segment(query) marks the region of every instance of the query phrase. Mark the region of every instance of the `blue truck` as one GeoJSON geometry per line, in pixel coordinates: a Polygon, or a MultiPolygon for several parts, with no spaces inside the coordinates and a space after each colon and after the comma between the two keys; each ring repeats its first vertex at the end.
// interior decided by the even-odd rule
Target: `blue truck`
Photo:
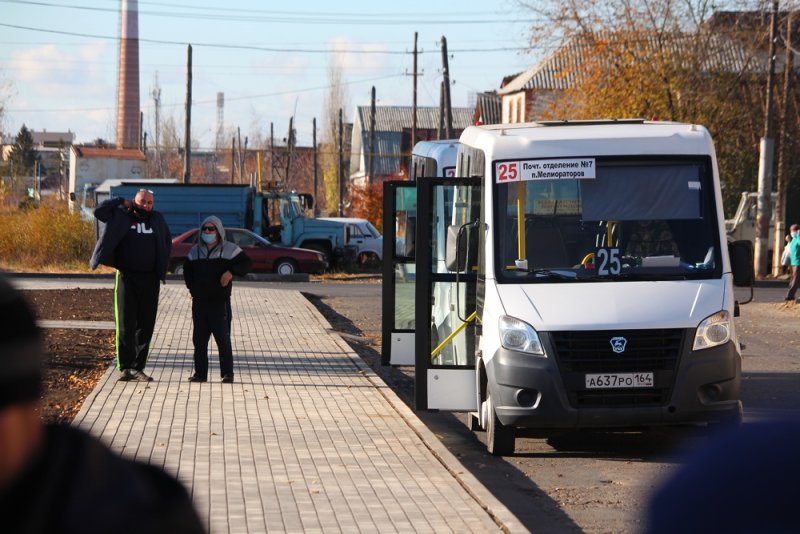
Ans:
{"type": "Polygon", "coordinates": [[[353,261],[356,248],[348,245],[347,227],[346,223],[310,218],[305,215],[305,210],[313,206],[313,198],[307,194],[290,191],[259,191],[253,187],[245,185],[198,184],[165,183],[152,180],[123,181],[115,180],[100,185],[94,190],[93,199],[95,205],[109,198],[118,197],[133,198],[140,189],[145,188],[153,191],[155,198],[155,208],[164,215],[173,237],[199,226],[204,218],[213,214],[220,218],[226,227],[246,228],[272,241],[283,245],[315,250],[324,254],[330,265],[343,265],[353,261]]]}

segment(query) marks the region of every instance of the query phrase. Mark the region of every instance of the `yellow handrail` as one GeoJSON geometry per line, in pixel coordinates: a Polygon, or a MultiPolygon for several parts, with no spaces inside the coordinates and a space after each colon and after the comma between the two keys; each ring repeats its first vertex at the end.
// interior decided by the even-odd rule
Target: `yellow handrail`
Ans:
{"type": "Polygon", "coordinates": [[[477,313],[475,310],[465,321],[442,341],[431,353],[431,360],[435,359],[447,344],[467,326],[471,322],[477,318],[477,313]]]}
{"type": "Polygon", "coordinates": [[[517,226],[518,248],[518,259],[523,260],[527,258],[526,249],[525,213],[525,208],[527,197],[527,192],[525,182],[519,182],[517,189],[517,199],[516,203],[517,215],[517,226]]]}

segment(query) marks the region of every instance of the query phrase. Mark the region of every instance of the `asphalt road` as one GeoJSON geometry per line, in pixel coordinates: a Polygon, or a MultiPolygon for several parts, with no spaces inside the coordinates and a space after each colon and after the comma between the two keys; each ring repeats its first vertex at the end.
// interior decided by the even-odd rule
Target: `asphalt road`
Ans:
{"type": "MultiPolygon", "coordinates": [[[[709,436],[704,432],[600,433],[581,433],[549,439],[518,438],[514,456],[499,459],[486,453],[483,433],[469,431],[461,414],[423,412],[418,415],[475,476],[493,493],[532,531],[553,533],[580,532],[634,533],[642,530],[644,512],[651,493],[681,464],[686,455],[708,444],[709,436]]],[[[742,306],[737,328],[744,346],[742,398],[745,409],[745,425],[764,419],[800,413],[800,309],[784,309],[779,306],[785,292],[782,286],[755,289],[754,302],[742,306]]],[[[290,286],[315,297],[352,323],[356,337],[363,337],[379,355],[381,326],[381,290],[379,281],[375,279],[364,283],[296,282],[290,286]]],[[[78,283],[68,280],[47,280],[54,287],[78,287],[78,283]]],[[[260,282],[237,282],[241,285],[286,287],[286,283],[260,282]]],[[[413,375],[413,369],[383,369],[384,373],[413,375]]],[[[737,299],[745,301],[749,294],[737,289],[737,299]]]]}
{"type": "MultiPolygon", "coordinates": [[[[498,459],[486,453],[483,433],[469,431],[463,414],[427,413],[417,414],[477,478],[488,488],[531,530],[541,532],[606,532],[625,533],[642,532],[645,508],[651,494],[681,464],[686,456],[709,443],[709,433],[691,430],[642,433],[580,433],[548,439],[518,438],[515,456],[498,459]]],[[[737,328],[744,347],[742,399],[745,409],[745,425],[764,419],[800,413],[800,310],[786,310],[779,307],[785,293],[783,285],[755,289],[753,302],[742,306],[737,328]]],[[[323,302],[353,322],[365,337],[380,340],[380,284],[325,284],[300,285],[298,289],[319,296],[323,302]]],[[[747,291],[737,290],[737,300],[744,301],[750,297],[747,291]]],[[[411,375],[413,369],[399,369],[411,375]]]]}

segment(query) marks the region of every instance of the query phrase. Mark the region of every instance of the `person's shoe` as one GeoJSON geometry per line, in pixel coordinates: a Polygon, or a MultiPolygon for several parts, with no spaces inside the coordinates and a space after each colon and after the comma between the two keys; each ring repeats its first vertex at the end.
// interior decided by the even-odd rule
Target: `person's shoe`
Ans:
{"type": "Polygon", "coordinates": [[[144,382],[149,382],[153,381],[153,378],[142,371],[140,370],[135,370],[133,371],[134,375],[134,379],[137,381],[144,382]]]}
{"type": "Polygon", "coordinates": [[[234,382],[234,378],[232,374],[227,374],[223,376],[221,382],[224,383],[232,383],[234,382]]]}
{"type": "Polygon", "coordinates": [[[118,381],[131,381],[135,379],[134,372],[130,369],[124,369],[118,379],[118,381]]]}
{"type": "Polygon", "coordinates": [[[192,374],[188,379],[189,382],[206,382],[208,378],[198,376],[197,374],[192,374]]]}

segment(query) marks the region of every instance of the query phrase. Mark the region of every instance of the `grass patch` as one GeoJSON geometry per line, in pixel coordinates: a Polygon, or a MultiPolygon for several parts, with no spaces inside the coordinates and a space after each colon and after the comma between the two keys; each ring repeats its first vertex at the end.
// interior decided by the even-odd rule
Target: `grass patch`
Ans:
{"type": "Polygon", "coordinates": [[[90,270],[88,265],[95,243],[94,225],[81,219],[79,214],[70,212],[65,202],[48,198],[42,200],[38,207],[32,206],[24,208],[12,207],[7,204],[0,207],[0,227],[4,228],[0,235],[0,268],[10,271],[47,272],[86,272],[90,270]]]}

